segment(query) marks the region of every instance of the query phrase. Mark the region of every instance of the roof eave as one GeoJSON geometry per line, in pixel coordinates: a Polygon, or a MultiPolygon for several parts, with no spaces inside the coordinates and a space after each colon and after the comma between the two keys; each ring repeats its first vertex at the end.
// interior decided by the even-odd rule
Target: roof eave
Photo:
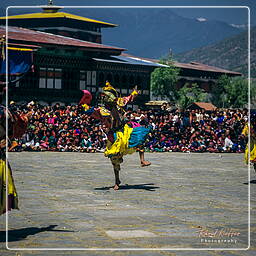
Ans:
{"type": "MultiPolygon", "coordinates": [[[[101,51],[113,53],[116,55],[118,55],[123,51],[126,49],[118,48],[103,48],[105,47],[100,48],[96,47],[78,46],[71,45],[65,44],[67,45],[62,44],[46,43],[37,42],[33,42],[33,44],[35,48],[50,47],[55,47],[57,46],[63,48],[72,49],[76,49],[86,51],[101,51]]],[[[18,44],[18,42],[27,42],[29,42],[25,40],[13,39],[9,38],[9,41],[13,42],[15,42],[10,44],[18,44]]],[[[20,43],[22,44],[24,43],[20,43]]]]}
{"type": "MultiPolygon", "coordinates": [[[[83,17],[79,18],[65,16],[65,14],[69,15],[69,13],[65,13],[63,12],[64,15],[63,16],[55,17],[44,16],[42,12],[42,16],[26,17],[25,18],[26,14],[15,15],[9,16],[4,16],[0,17],[0,20],[7,20],[5,19],[12,20],[19,20],[24,19],[22,20],[40,19],[55,19],[59,18],[75,20],[86,22],[94,24],[102,25],[100,26],[105,27],[116,27],[119,25],[110,23],[97,20],[95,20],[88,18],[83,17]],[[84,19],[89,19],[87,20],[82,20],[84,19]]],[[[75,16],[77,16],[76,14],[75,16]]]]}

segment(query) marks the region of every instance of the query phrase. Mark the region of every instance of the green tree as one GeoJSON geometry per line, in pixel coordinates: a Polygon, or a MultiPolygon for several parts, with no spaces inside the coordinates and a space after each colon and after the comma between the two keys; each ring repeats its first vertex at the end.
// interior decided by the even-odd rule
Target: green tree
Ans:
{"type": "Polygon", "coordinates": [[[213,88],[212,93],[213,97],[212,100],[214,104],[218,107],[233,107],[237,108],[244,107],[248,102],[248,80],[240,77],[238,78],[231,78],[225,75],[219,78],[216,85],[213,88]]]}
{"type": "Polygon", "coordinates": [[[246,106],[244,105],[248,104],[248,81],[247,79],[239,78],[233,78],[232,80],[231,78],[231,83],[227,84],[224,88],[226,92],[227,106],[228,107],[240,108],[246,106]]]}
{"type": "Polygon", "coordinates": [[[255,108],[256,104],[256,80],[251,80],[250,87],[250,98],[252,107],[255,108]]]}
{"type": "Polygon", "coordinates": [[[206,100],[207,94],[204,90],[199,87],[196,83],[191,84],[193,85],[185,84],[178,92],[178,104],[180,108],[185,109],[194,102],[201,102],[206,100]]]}
{"type": "Polygon", "coordinates": [[[178,80],[179,69],[175,67],[172,63],[172,62],[168,61],[168,66],[170,67],[166,67],[156,68],[151,74],[151,89],[154,96],[157,96],[166,97],[171,101],[172,101],[176,100],[178,96],[176,86],[175,86],[178,80]]]}
{"type": "Polygon", "coordinates": [[[224,107],[224,106],[226,102],[226,98],[225,85],[229,84],[231,83],[231,79],[228,76],[224,75],[217,80],[217,83],[213,86],[212,91],[212,100],[213,104],[217,106],[218,107],[224,107]]]}

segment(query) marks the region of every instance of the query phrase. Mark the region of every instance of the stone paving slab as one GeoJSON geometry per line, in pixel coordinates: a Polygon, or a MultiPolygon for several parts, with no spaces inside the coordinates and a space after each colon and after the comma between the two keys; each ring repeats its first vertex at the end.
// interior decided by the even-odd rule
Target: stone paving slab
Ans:
{"type": "MultiPolygon", "coordinates": [[[[43,152],[39,153],[21,152],[23,153],[8,153],[20,201],[20,211],[12,211],[9,215],[9,248],[58,248],[67,247],[75,249],[80,248],[174,248],[246,248],[248,237],[248,184],[248,168],[243,164],[243,154],[214,154],[150,153],[146,154],[146,158],[152,162],[151,166],[144,168],[139,167],[139,157],[135,154],[127,156],[122,166],[121,175],[122,184],[118,192],[112,189],[114,179],[110,162],[101,154],[43,152]],[[237,243],[224,241],[228,239],[227,235],[223,237],[207,238],[207,240],[222,239],[221,243],[211,242],[202,242],[198,232],[203,229],[208,232],[233,231],[240,232],[239,236],[235,237],[237,243]],[[155,237],[147,237],[147,233],[155,237]]],[[[0,216],[0,234],[1,244],[0,255],[137,255],[225,255],[254,255],[255,251],[254,245],[249,251],[126,251],[32,251],[4,251],[5,231],[5,216],[0,216]]],[[[256,227],[255,222],[255,181],[250,183],[251,189],[251,209],[253,214],[251,220],[251,239],[255,240],[256,227]]],[[[256,181],[256,176],[251,169],[251,179],[256,181]]]]}

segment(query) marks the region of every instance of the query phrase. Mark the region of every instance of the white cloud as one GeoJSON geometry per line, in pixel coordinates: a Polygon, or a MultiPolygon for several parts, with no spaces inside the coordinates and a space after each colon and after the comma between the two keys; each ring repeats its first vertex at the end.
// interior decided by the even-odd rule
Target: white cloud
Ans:
{"type": "Polygon", "coordinates": [[[239,24],[241,25],[237,24],[231,24],[229,25],[236,28],[240,28],[245,29],[247,28],[247,25],[245,24],[239,24]]]}
{"type": "Polygon", "coordinates": [[[207,19],[202,17],[197,18],[195,19],[200,22],[204,22],[208,20],[207,19]]]}

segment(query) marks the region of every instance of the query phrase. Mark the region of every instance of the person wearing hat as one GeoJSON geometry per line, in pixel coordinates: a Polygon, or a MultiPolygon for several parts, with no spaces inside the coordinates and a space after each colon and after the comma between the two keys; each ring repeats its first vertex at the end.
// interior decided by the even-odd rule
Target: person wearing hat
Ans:
{"type": "MultiPolygon", "coordinates": [[[[105,86],[102,88],[102,92],[100,96],[101,106],[97,107],[89,107],[92,97],[89,96],[90,92],[86,91],[83,96],[79,103],[83,108],[86,114],[90,115],[94,118],[99,120],[108,128],[107,135],[108,140],[104,155],[110,159],[113,166],[115,177],[115,182],[114,189],[118,190],[121,182],[119,178],[119,172],[121,168],[121,164],[123,161],[123,156],[127,154],[131,154],[135,152],[145,141],[147,136],[151,129],[150,127],[139,126],[135,127],[130,124],[126,118],[126,112],[124,108],[128,103],[133,101],[138,94],[137,85],[134,89],[130,95],[126,97],[121,97],[115,88],[107,81],[105,86]]],[[[152,164],[144,159],[144,153],[140,154],[141,159],[143,166],[152,164]]]]}

